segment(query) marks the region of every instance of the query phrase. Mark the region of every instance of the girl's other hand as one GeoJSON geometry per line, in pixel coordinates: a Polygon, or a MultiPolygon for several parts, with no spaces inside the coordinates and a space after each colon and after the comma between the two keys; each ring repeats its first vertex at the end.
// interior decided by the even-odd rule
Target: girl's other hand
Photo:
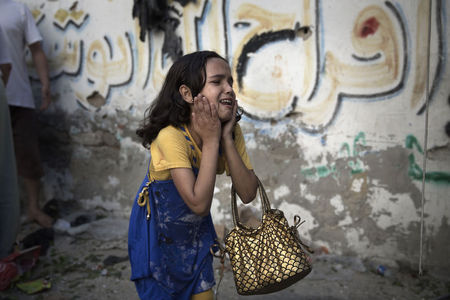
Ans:
{"type": "Polygon", "coordinates": [[[233,102],[233,107],[232,116],[230,120],[222,124],[222,134],[221,138],[224,139],[228,138],[232,138],[232,134],[234,130],[234,128],[236,121],[236,115],[238,106],[237,99],[233,102]]]}
{"type": "Polygon", "coordinates": [[[193,127],[196,132],[200,137],[203,144],[210,142],[219,142],[221,133],[221,124],[218,116],[217,109],[217,105],[210,103],[206,97],[201,94],[194,97],[194,102],[192,116],[193,127]]]}

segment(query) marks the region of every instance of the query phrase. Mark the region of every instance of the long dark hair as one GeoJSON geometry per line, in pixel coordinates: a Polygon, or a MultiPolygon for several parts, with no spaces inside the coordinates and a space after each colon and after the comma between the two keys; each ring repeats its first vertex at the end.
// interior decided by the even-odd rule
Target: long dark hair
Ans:
{"type": "MultiPolygon", "coordinates": [[[[149,108],[146,109],[143,122],[140,128],[136,129],[136,134],[143,139],[142,144],[146,149],[157,136],[160,130],[169,125],[177,127],[183,124],[188,124],[190,121],[190,114],[191,112],[189,104],[182,97],[179,91],[179,87],[183,84],[190,88],[193,97],[197,95],[205,85],[206,79],[206,63],[209,58],[216,58],[225,59],[215,52],[211,51],[197,51],[183,56],[174,62],[168,72],[161,90],[158,95],[149,108]]],[[[240,120],[240,114],[237,115],[236,121],[240,120]]]]}

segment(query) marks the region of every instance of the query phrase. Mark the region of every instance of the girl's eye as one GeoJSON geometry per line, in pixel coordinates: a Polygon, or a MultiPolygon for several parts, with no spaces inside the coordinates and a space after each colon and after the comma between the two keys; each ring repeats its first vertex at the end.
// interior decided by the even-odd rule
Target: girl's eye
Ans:
{"type": "Polygon", "coordinates": [[[220,84],[220,81],[212,81],[213,84],[220,84]]]}

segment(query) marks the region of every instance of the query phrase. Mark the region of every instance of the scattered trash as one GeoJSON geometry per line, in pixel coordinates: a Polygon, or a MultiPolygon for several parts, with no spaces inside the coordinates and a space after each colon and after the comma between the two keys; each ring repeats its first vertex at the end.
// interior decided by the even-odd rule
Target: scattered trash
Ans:
{"type": "Polygon", "coordinates": [[[18,267],[20,275],[30,270],[36,263],[40,255],[41,250],[41,246],[37,245],[20,251],[17,251],[6,257],[6,258],[2,259],[3,262],[15,262],[18,267]]]}
{"type": "Polygon", "coordinates": [[[391,277],[392,275],[392,274],[391,270],[386,267],[383,265],[378,265],[378,267],[376,269],[376,273],[382,276],[387,277],[391,277]]]}
{"type": "Polygon", "coordinates": [[[106,241],[119,240],[127,237],[128,231],[129,220],[125,218],[111,217],[106,218],[94,221],[91,223],[92,225],[89,232],[95,240],[106,241]]]}
{"type": "Polygon", "coordinates": [[[128,256],[120,257],[112,255],[109,256],[103,260],[104,267],[105,266],[110,266],[121,262],[126,261],[128,260],[128,256]]]}
{"type": "Polygon", "coordinates": [[[0,291],[5,290],[10,286],[11,282],[12,282],[18,277],[19,273],[19,271],[17,265],[13,262],[6,262],[0,261],[0,291]]]}
{"type": "Polygon", "coordinates": [[[108,270],[107,269],[103,269],[101,272],[102,277],[103,276],[106,276],[108,272],[108,270]]]}
{"type": "Polygon", "coordinates": [[[329,249],[325,246],[321,246],[317,249],[319,250],[314,250],[317,251],[317,254],[330,254],[330,253],[329,249]]]}
{"type": "Polygon", "coordinates": [[[359,257],[347,256],[335,255],[325,254],[321,254],[316,257],[316,260],[321,261],[325,261],[333,264],[333,270],[336,271],[344,269],[348,269],[359,272],[366,272],[367,270],[362,261],[359,257]]]}
{"type": "Polygon", "coordinates": [[[71,227],[75,227],[88,223],[92,221],[90,217],[86,215],[79,215],[75,220],[70,223],[71,227]]]}
{"type": "Polygon", "coordinates": [[[375,257],[371,257],[367,262],[369,266],[369,269],[376,274],[377,274],[384,277],[393,277],[395,273],[397,273],[399,267],[397,262],[393,260],[387,259],[389,258],[375,257]]]}
{"type": "Polygon", "coordinates": [[[24,249],[27,249],[37,245],[41,246],[40,254],[45,255],[50,245],[54,240],[54,232],[53,228],[41,228],[30,234],[25,237],[21,242],[22,245],[24,249]]]}
{"type": "Polygon", "coordinates": [[[54,228],[56,232],[67,232],[71,227],[71,223],[63,219],[57,219],[54,224],[53,227],[54,228]]]}
{"type": "Polygon", "coordinates": [[[54,198],[46,202],[43,208],[42,206],[42,211],[44,212],[55,220],[66,216],[70,214],[71,212],[79,210],[79,206],[76,201],[72,200],[64,200],[54,199],[54,198]]]}
{"type": "Polygon", "coordinates": [[[51,283],[49,280],[43,279],[38,279],[36,280],[22,283],[18,283],[16,284],[17,288],[29,295],[33,294],[50,289],[51,287],[51,283]]]}
{"type": "Polygon", "coordinates": [[[45,213],[54,219],[56,219],[60,217],[60,208],[59,201],[55,199],[51,199],[46,203],[42,209],[44,213],[45,213]]]}
{"type": "Polygon", "coordinates": [[[383,265],[379,265],[376,269],[377,274],[384,276],[385,271],[386,269],[383,265]]]}
{"type": "Polygon", "coordinates": [[[86,231],[90,226],[90,224],[88,223],[78,226],[73,227],[70,222],[67,221],[63,219],[58,219],[53,226],[53,227],[57,232],[62,233],[67,233],[70,235],[76,235],[86,231]]]}
{"type": "Polygon", "coordinates": [[[17,251],[8,256],[4,258],[0,261],[0,290],[4,290],[8,288],[11,283],[19,279],[20,276],[34,267],[39,257],[41,249],[41,245],[39,245],[21,251],[17,251]]]}

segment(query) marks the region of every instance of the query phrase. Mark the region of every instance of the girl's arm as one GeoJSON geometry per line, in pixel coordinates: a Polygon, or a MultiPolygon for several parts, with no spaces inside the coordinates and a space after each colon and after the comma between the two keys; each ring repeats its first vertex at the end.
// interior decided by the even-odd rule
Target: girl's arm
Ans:
{"type": "Polygon", "coordinates": [[[235,146],[233,139],[222,139],[222,144],[225,156],[228,163],[230,173],[232,181],[237,193],[242,201],[242,202],[247,203],[251,202],[255,198],[257,190],[257,181],[256,176],[252,170],[247,169],[240,156],[235,146]]]}
{"type": "Polygon", "coordinates": [[[255,198],[258,185],[256,176],[252,170],[247,169],[243,161],[236,148],[232,135],[234,129],[237,106],[237,101],[236,99],[233,109],[233,118],[223,125],[222,134],[222,148],[228,164],[232,182],[239,196],[244,203],[249,203],[255,198]]]}
{"type": "Polygon", "coordinates": [[[194,99],[194,106],[192,118],[191,118],[194,131],[200,136],[202,143],[202,158],[197,179],[191,169],[183,168],[178,168],[170,170],[173,181],[180,195],[190,209],[197,215],[205,216],[209,214],[214,192],[216,176],[219,147],[220,133],[221,125],[217,115],[217,110],[214,105],[210,105],[206,99],[200,95],[194,99]]]}

